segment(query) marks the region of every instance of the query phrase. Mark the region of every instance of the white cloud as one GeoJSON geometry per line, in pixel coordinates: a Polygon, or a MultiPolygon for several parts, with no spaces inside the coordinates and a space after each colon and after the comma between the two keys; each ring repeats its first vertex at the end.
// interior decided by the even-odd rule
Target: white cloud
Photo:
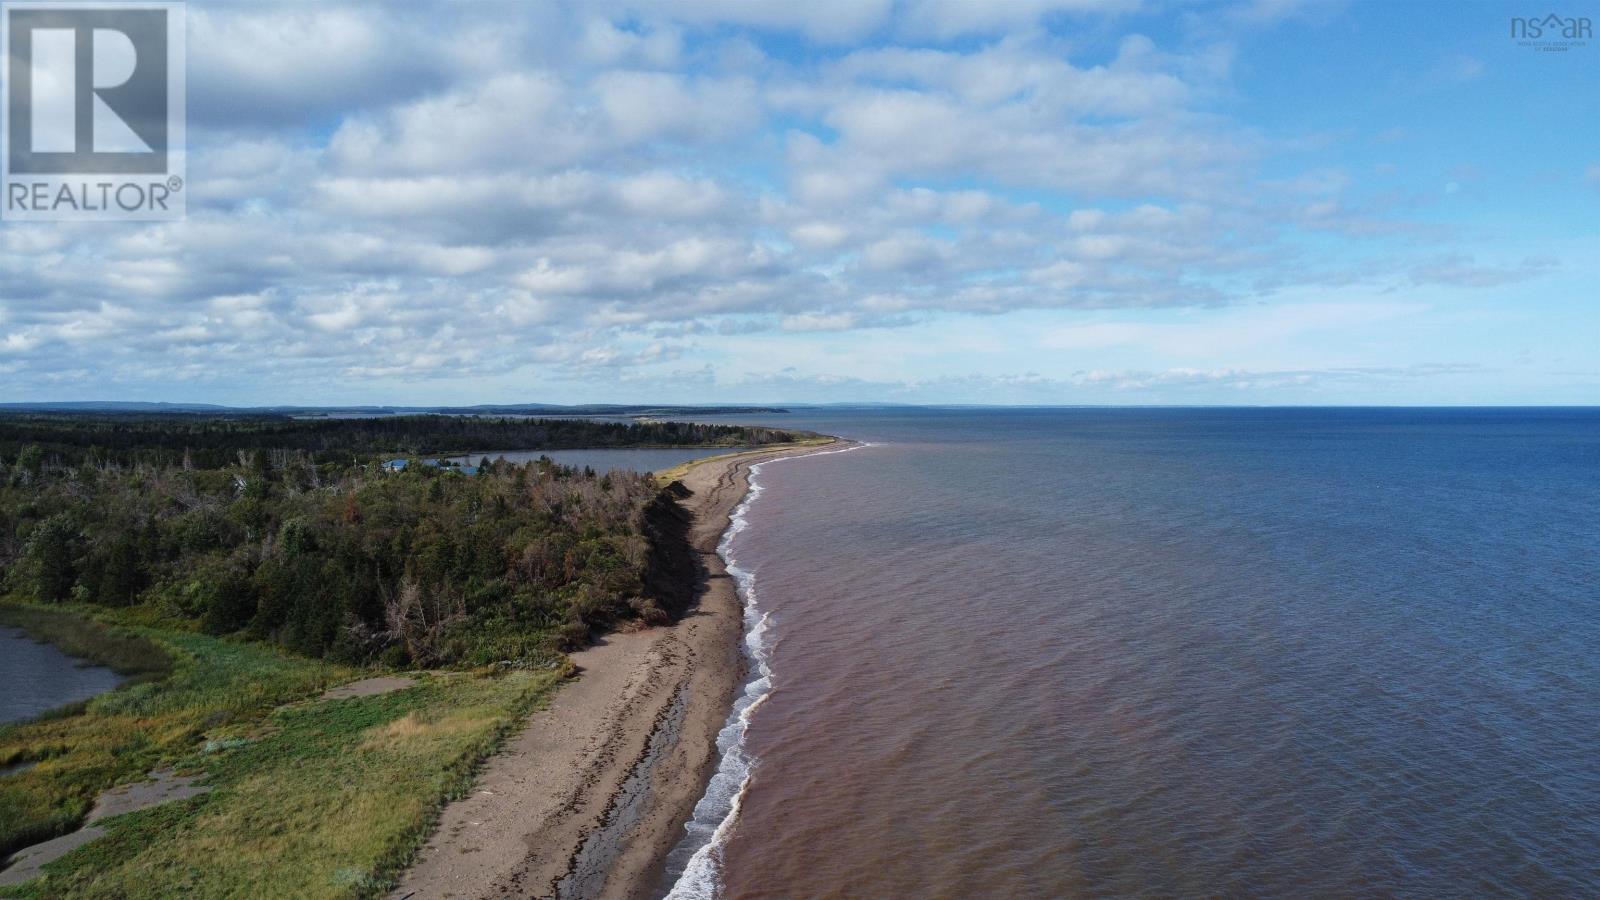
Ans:
{"type": "Polygon", "coordinates": [[[666,137],[694,141],[727,137],[754,126],[758,119],[759,108],[754,84],[744,79],[691,79],[675,74],[653,72],[619,71],[604,74],[595,80],[593,89],[609,121],[610,133],[616,140],[632,143],[666,137]]]}
{"type": "Polygon", "coordinates": [[[1441,284],[1450,286],[1487,288],[1526,281],[1545,274],[1559,265],[1558,261],[1549,257],[1528,257],[1512,263],[1479,263],[1474,258],[1458,254],[1447,254],[1424,261],[1410,270],[1410,277],[1414,284],[1441,284]]]}
{"type": "Polygon", "coordinates": [[[924,36],[944,40],[973,34],[988,35],[1031,27],[1045,17],[1054,14],[1115,14],[1135,11],[1142,5],[1140,0],[1007,0],[1003,2],[985,3],[966,0],[911,0],[907,3],[901,30],[912,36],[924,36]]]}
{"type": "Polygon", "coordinates": [[[604,3],[622,13],[650,18],[656,17],[674,20],[696,27],[742,26],[768,30],[794,31],[814,40],[831,43],[840,43],[864,38],[886,25],[893,6],[893,0],[809,0],[800,4],[789,0],[618,0],[604,3]]]}
{"type": "MultiPolygon", "coordinates": [[[[193,10],[192,216],[185,222],[123,228],[0,228],[0,348],[17,391],[76,380],[213,380],[320,390],[327,382],[513,377],[536,372],[670,372],[704,334],[733,339],[816,334],[800,358],[853,331],[915,325],[943,315],[998,316],[1030,311],[1225,308],[1303,283],[1497,285],[1546,273],[1553,260],[1488,263],[1434,244],[1386,259],[1313,265],[1295,243],[1311,231],[1351,241],[1410,227],[1341,168],[1297,164],[1283,147],[1217,112],[1232,89],[1232,52],[1225,41],[1162,42],[1124,32],[1093,60],[1039,23],[1126,23],[1135,2],[735,2],[606,2],[575,7],[530,4],[256,8],[241,4],[193,10]]],[[[1207,329],[1103,322],[1049,331],[1041,345],[1056,350],[1145,346],[1169,353],[1198,340],[1241,349],[1331,323],[1301,308],[1277,317],[1254,310],[1207,329]]],[[[1291,11],[1263,6],[1244,13],[1265,20],[1291,11]]]]}
{"type": "Polygon", "coordinates": [[[436,41],[403,17],[372,14],[373,10],[308,4],[289,4],[266,10],[240,6],[193,8],[189,14],[190,94],[191,114],[200,125],[248,125],[283,127],[392,100],[440,83],[448,75],[436,41]]]}
{"type": "Polygon", "coordinates": [[[595,65],[608,66],[631,64],[666,67],[678,62],[682,53],[683,37],[677,28],[659,27],[649,31],[641,31],[622,27],[604,18],[593,18],[582,25],[579,44],[584,60],[595,65]]]}
{"type": "Polygon", "coordinates": [[[853,313],[806,313],[784,317],[782,321],[782,326],[784,330],[801,332],[814,331],[843,331],[852,329],[860,325],[860,317],[853,313]]]}
{"type": "Polygon", "coordinates": [[[1196,322],[1161,323],[1108,321],[1058,328],[1040,337],[1040,346],[1061,350],[1084,350],[1131,346],[1167,359],[1234,354],[1263,348],[1285,346],[1293,339],[1317,335],[1329,335],[1363,331],[1427,311],[1426,304],[1391,302],[1332,302],[1287,304],[1268,308],[1241,307],[1223,315],[1196,322]]]}

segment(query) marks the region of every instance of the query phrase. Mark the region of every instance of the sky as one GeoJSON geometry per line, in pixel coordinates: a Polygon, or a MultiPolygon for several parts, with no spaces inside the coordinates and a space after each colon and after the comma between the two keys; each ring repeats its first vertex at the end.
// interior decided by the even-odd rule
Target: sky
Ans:
{"type": "Polygon", "coordinates": [[[1596,404],[1600,390],[1600,44],[1542,53],[1510,38],[1510,17],[1552,12],[1600,19],[1600,9],[1565,0],[1553,4],[1122,0],[687,0],[572,3],[192,3],[188,5],[188,218],[170,223],[0,223],[0,401],[153,400],[233,404],[712,403],[1270,404],[1596,404]]]}

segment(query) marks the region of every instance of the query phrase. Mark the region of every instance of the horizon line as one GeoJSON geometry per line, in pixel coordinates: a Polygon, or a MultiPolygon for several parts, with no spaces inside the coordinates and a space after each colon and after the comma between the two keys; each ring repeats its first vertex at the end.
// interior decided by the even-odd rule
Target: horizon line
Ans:
{"type": "Polygon", "coordinates": [[[851,401],[671,402],[616,402],[557,403],[536,401],[457,403],[296,403],[234,404],[193,401],[97,400],[0,401],[0,411],[16,412],[125,407],[169,407],[177,411],[242,411],[302,410],[315,411],[364,410],[401,410],[425,414],[430,411],[525,408],[530,410],[639,409],[729,410],[793,408],[801,409],[889,408],[898,409],[1575,409],[1600,409],[1600,403],[1156,403],[1023,403],[851,401]]]}

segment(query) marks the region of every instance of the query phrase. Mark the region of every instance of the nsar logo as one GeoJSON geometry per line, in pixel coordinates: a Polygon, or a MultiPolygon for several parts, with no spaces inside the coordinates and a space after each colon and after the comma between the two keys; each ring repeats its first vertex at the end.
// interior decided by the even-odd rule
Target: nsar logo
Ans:
{"type": "Polygon", "coordinates": [[[1510,37],[1518,41],[1519,45],[1546,52],[1562,52],[1586,46],[1593,36],[1591,19],[1584,17],[1564,17],[1553,13],[1541,18],[1533,17],[1513,17],[1510,21],[1510,37]]]}

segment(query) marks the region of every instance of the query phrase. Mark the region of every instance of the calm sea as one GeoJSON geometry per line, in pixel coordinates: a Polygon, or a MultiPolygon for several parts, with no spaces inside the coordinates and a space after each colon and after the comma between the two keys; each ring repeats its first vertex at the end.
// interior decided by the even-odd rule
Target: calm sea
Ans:
{"type": "Polygon", "coordinates": [[[768,465],[727,551],[748,591],[761,674],[723,740],[731,753],[678,860],[677,895],[856,897],[1261,896],[1600,896],[1600,410],[1059,410],[839,412],[783,420],[875,443],[862,450],[768,465]],[[690,860],[737,797],[738,813],[690,860]]]}

